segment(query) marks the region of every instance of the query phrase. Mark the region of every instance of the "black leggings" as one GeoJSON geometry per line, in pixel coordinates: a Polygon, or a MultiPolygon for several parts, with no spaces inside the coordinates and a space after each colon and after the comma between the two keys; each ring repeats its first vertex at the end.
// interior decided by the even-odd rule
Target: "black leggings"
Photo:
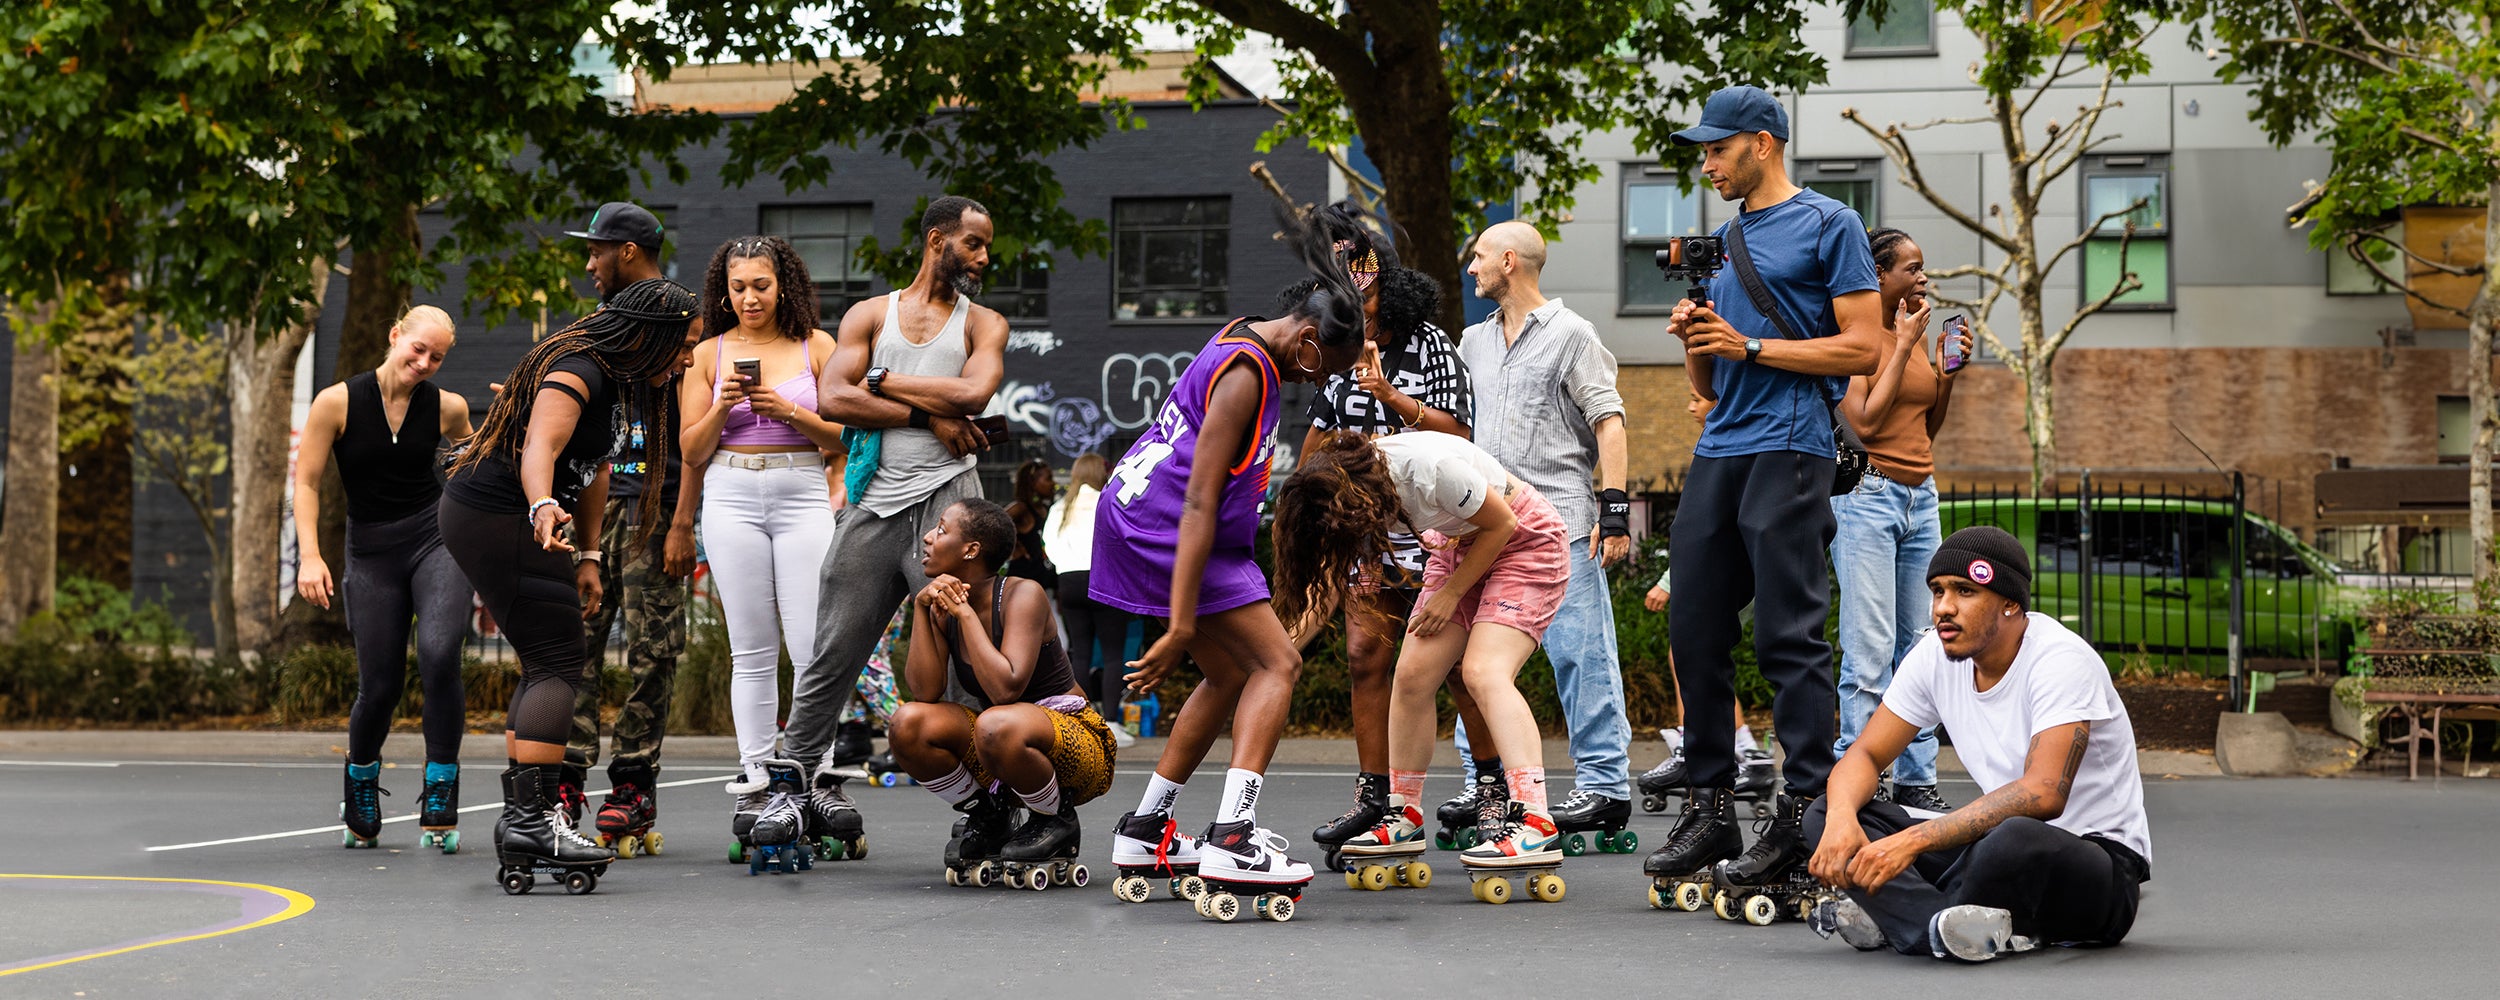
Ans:
{"type": "Polygon", "coordinates": [[[478,596],[520,659],[522,676],[509,707],[507,728],[520,741],[564,745],[570,735],[575,692],[583,677],[586,658],[582,609],[570,558],[565,553],[544,550],[535,542],[530,524],[520,515],[484,512],[460,503],[446,493],[439,505],[440,525],[446,548],[476,588],[478,596]]]}
{"type": "MultiPolygon", "coordinates": [[[[1922,854],[1875,894],[1853,889],[1849,893],[1883,930],[1889,943],[1902,954],[1930,955],[1929,925],[1935,914],[1954,905],[1981,905],[2010,911],[2013,932],[2047,944],[2115,945],[2126,936],[2136,917],[2141,883],[2149,879],[2149,865],[2131,849],[2101,837],[2081,837],[2028,816],[2007,819],[1974,843],[1922,854]]],[[[1877,802],[1860,809],[1859,822],[1871,842],[1921,823],[1895,804],[1877,802]]],[[[1816,799],[1804,816],[1806,844],[1819,845],[1827,819],[1827,799],[1816,799]]]]}
{"type": "Polygon", "coordinates": [[[442,544],[437,511],[426,510],[389,522],[365,523],[351,519],[347,525],[345,571],[339,593],[354,644],[359,676],[358,694],[349,717],[349,762],[366,763],[377,761],[403,693],[413,617],[419,675],[423,696],[423,725],[427,762],[456,763],[464,727],[462,653],[471,593],[469,583],[442,544]]]}
{"type": "Polygon", "coordinates": [[[1118,668],[1124,664],[1127,631],[1133,616],[1127,611],[1092,600],[1088,592],[1089,571],[1061,572],[1058,577],[1059,609],[1067,636],[1067,650],[1072,667],[1085,693],[1098,704],[1105,721],[1117,726],[1120,722],[1119,708],[1124,689],[1118,668]],[[1097,656],[1097,643],[1103,652],[1097,656]]]}

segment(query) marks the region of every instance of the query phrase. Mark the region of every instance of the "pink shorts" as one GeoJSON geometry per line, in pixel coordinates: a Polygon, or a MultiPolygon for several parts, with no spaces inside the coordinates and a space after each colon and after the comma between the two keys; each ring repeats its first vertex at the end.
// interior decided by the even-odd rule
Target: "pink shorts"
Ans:
{"type": "MultiPolygon", "coordinates": [[[[1556,615],[1571,572],[1565,526],[1547,500],[1532,487],[1524,485],[1507,499],[1520,524],[1482,580],[1459,598],[1451,622],[1462,630],[1480,622],[1492,622],[1514,627],[1538,642],[1556,615]]],[[[1429,552],[1419,604],[1438,594],[1473,543],[1469,538],[1452,539],[1429,530],[1422,535],[1429,552]]]]}

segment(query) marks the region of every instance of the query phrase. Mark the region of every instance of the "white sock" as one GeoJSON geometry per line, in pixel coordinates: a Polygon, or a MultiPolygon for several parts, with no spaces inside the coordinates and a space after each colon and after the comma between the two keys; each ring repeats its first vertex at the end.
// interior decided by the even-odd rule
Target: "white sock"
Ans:
{"type": "Polygon", "coordinates": [[[1059,808],[1061,795],[1060,786],[1054,774],[1041,789],[1031,792],[1016,791],[1018,796],[1033,813],[1055,815],[1059,808]]]}
{"type": "Polygon", "coordinates": [[[1165,778],[1158,773],[1150,773],[1149,783],[1136,811],[1137,815],[1168,815],[1171,811],[1185,785],[1165,778]]]}
{"type": "Polygon", "coordinates": [[[1256,802],[1263,783],[1263,775],[1258,772],[1237,768],[1230,768],[1227,773],[1224,792],[1219,808],[1218,824],[1254,819],[1256,802]]]}
{"type": "Polygon", "coordinates": [[[924,787],[950,805],[960,804],[973,796],[979,788],[967,768],[960,764],[952,772],[938,779],[922,783],[924,787]]]}
{"type": "Polygon", "coordinates": [[[1684,741],[1684,729],[1680,726],[1660,730],[1660,734],[1671,755],[1680,750],[1684,741]]]}
{"type": "Polygon", "coordinates": [[[1736,745],[1739,750],[1758,750],[1759,746],[1749,726],[1739,726],[1736,732],[1736,745]]]}

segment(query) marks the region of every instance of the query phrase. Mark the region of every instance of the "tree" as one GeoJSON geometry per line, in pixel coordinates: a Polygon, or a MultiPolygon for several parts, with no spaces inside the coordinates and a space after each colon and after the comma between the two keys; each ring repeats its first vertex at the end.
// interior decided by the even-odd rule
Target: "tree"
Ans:
{"type": "Polygon", "coordinates": [[[1938,290],[1935,300],[1967,311],[1975,336],[2001,357],[2025,386],[2025,429],[2032,449],[2032,488],[2036,495],[2057,474],[2053,373],[2055,358],[2081,324],[2143,285],[2125,260],[2145,199],[2103,212],[2070,238],[2045,237],[2037,230],[2045,197],[2090,153],[2121,137],[2100,131],[2102,114],[2122,104],[2111,96],[2112,87],[2150,68],[2143,46],[2170,14],[2169,0],[1947,0],[1936,6],[1960,12],[1963,24],[1982,44],[1983,56],[1970,70],[1986,113],[1876,126],[1851,107],[1841,114],[1875,140],[1898,170],[1903,183],[1980,240],[1999,259],[1928,272],[1938,282],[1977,277],[1977,296],[1962,299],[1938,290]],[[1990,126],[1997,132],[2006,167],[2005,195],[1979,212],[1929,182],[1912,139],[1929,128],[1990,126]],[[2055,267],[2118,224],[2118,280],[2051,330],[2046,317],[2046,288],[2055,267]],[[2094,87],[2063,124],[2044,103],[2080,78],[2094,87]],[[1994,310],[2010,295],[2016,311],[2016,337],[2010,343],[1996,331],[1994,310]]]}
{"type": "Polygon", "coordinates": [[[2492,372],[2494,327],[2500,320],[2500,118],[2500,37],[2500,1],[2470,0],[2420,5],[2399,0],[2208,0],[2201,25],[2224,55],[2223,79],[2248,82],[2257,105],[2251,115],[2278,145],[2313,131],[2332,146],[2332,168],[2323,183],[2289,211],[2291,224],[2312,226],[2312,246],[2343,251],[2422,305],[2468,321],[2469,451],[2469,518],[2479,603],[2485,609],[2500,607],[2500,567],[2496,567],[2491,472],[2500,413],[2495,413],[2492,372]],[[2483,252],[2480,261],[2461,264],[2417,254],[2388,235],[2400,209],[2424,204],[2483,207],[2483,252]],[[2468,303],[2426,294],[2417,277],[2471,278],[2475,289],[2468,303]]]}
{"type": "Polygon", "coordinates": [[[11,375],[4,506],[0,506],[0,629],[12,635],[27,617],[51,608],[55,586],[58,461],[57,355],[46,338],[38,332],[50,326],[50,316],[18,312],[9,319],[17,340],[11,375]]]}

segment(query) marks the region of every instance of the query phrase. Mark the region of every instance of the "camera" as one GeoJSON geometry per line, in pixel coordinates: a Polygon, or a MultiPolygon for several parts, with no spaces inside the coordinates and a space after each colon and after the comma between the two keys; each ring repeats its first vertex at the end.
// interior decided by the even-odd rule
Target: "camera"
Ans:
{"type": "Polygon", "coordinates": [[[1718,273],[1725,255],[1723,238],[1715,236],[1689,236],[1669,239],[1667,247],[1656,251],[1655,262],[1667,281],[1684,280],[1691,284],[1687,297],[1697,304],[1707,301],[1706,283],[1718,273]]]}

